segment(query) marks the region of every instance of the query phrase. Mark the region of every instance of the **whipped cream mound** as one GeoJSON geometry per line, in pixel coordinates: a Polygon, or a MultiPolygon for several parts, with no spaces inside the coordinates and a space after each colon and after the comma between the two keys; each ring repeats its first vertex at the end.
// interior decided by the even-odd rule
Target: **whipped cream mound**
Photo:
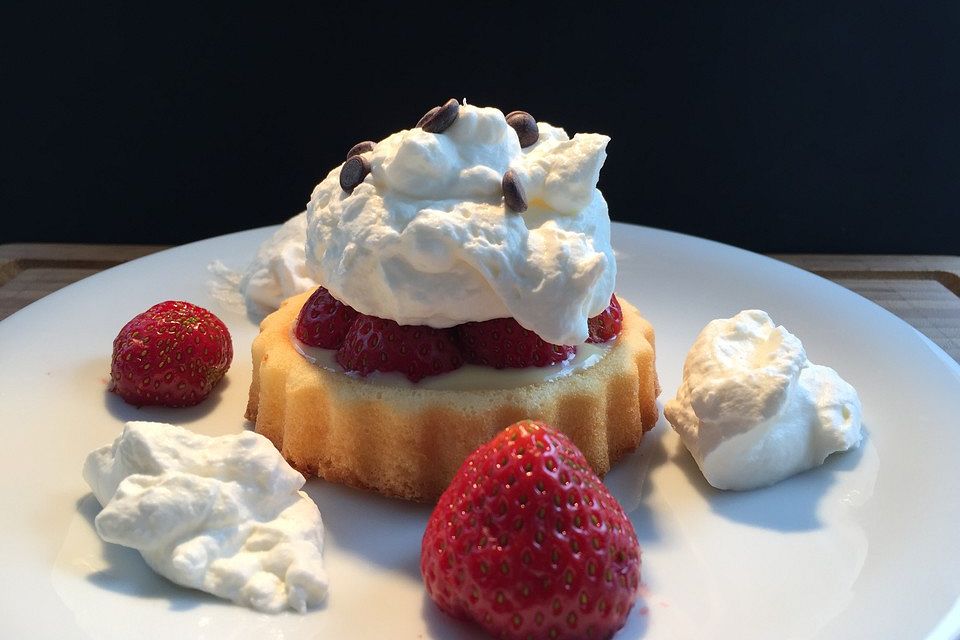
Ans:
{"type": "Polygon", "coordinates": [[[284,299],[317,287],[318,283],[308,271],[305,255],[306,232],[307,226],[306,211],[286,221],[273,235],[262,243],[253,262],[247,267],[239,284],[239,288],[247,303],[262,313],[277,309],[284,299]]]}
{"type": "Polygon", "coordinates": [[[540,121],[538,142],[521,150],[517,135],[498,109],[461,105],[457,120],[441,134],[430,133],[418,128],[391,134],[362,156],[370,162],[371,173],[349,193],[340,188],[338,166],[314,190],[307,208],[306,258],[309,271],[338,299],[363,313],[394,320],[399,323],[444,328],[467,322],[509,317],[553,344],[582,344],[588,336],[587,320],[608,307],[616,276],[607,205],[596,186],[609,137],[596,134],[578,134],[571,138],[561,129],[540,121]],[[525,213],[512,212],[504,203],[501,183],[504,173],[512,167],[525,191],[530,206],[525,213]]]}
{"type": "Polygon", "coordinates": [[[137,549],[151,568],[172,581],[261,611],[277,612],[287,607],[302,612],[320,603],[327,595],[328,583],[322,559],[323,527],[319,510],[301,489],[305,477],[290,467],[267,439],[253,432],[219,437],[202,436],[172,425],[147,422],[128,422],[114,443],[91,452],[85,461],[83,476],[103,508],[95,520],[96,531],[104,541],[137,549]]]}
{"type": "Polygon", "coordinates": [[[781,326],[775,326],[766,312],[750,309],[728,319],[713,320],[700,332],[684,363],[683,380],[676,398],[665,404],[664,413],[712,486],[721,489],[744,490],[766,486],[823,463],[829,454],[857,447],[861,441],[861,404],[856,391],[831,368],[813,364],[807,358],[800,340],[781,326]]]}

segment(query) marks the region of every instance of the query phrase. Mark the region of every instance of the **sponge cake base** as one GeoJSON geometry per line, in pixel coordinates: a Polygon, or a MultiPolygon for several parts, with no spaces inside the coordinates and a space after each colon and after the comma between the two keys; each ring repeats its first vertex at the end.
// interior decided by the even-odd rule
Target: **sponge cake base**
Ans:
{"type": "Polygon", "coordinates": [[[620,298],[624,327],[611,348],[598,363],[559,379],[507,389],[454,391],[387,386],[316,366],[299,353],[291,339],[291,328],[311,291],[286,300],[279,309],[264,319],[252,347],[253,375],[246,415],[257,431],[271,440],[289,462],[302,473],[408,500],[435,502],[467,456],[505,427],[521,419],[539,419],[566,433],[579,447],[598,475],[603,476],[617,460],[637,447],[644,433],[656,423],[659,413],[656,399],[660,390],[656,372],[653,328],[632,305],[620,298]]]}

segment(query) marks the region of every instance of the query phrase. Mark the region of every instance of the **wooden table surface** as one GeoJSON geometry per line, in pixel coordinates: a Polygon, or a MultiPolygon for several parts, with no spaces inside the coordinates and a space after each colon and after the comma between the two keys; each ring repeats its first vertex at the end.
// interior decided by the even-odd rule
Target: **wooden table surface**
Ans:
{"type": "MultiPolygon", "coordinates": [[[[956,360],[960,362],[960,256],[826,255],[778,254],[773,257],[830,279],[886,308],[925,334],[956,360]]],[[[0,320],[48,294],[83,278],[116,265],[167,248],[155,245],[23,244],[0,244],[0,320]]]]}

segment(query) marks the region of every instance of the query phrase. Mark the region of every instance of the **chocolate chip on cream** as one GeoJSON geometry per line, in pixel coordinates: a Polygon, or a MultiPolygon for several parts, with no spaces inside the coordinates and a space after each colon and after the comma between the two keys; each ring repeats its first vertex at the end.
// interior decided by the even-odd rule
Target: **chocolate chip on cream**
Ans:
{"type": "Polygon", "coordinates": [[[521,148],[526,148],[536,143],[539,139],[539,129],[536,120],[528,113],[524,111],[513,111],[506,115],[507,124],[517,133],[521,148]]]}
{"type": "Polygon", "coordinates": [[[440,108],[439,106],[435,106],[428,110],[418,121],[414,128],[422,128],[422,125],[434,116],[438,112],[440,108]]]}
{"type": "Polygon", "coordinates": [[[509,169],[505,173],[502,179],[502,187],[505,204],[512,210],[519,213],[525,212],[528,208],[528,203],[525,191],[518,178],[515,170],[509,169]]]}
{"type": "Polygon", "coordinates": [[[348,158],[346,162],[342,165],[339,177],[339,183],[341,188],[348,193],[352,192],[355,187],[362,183],[364,179],[371,171],[371,166],[369,161],[361,155],[355,155],[348,158]]]}
{"type": "Polygon", "coordinates": [[[417,125],[426,132],[438,134],[448,129],[456,120],[458,116],[460,106],[457,100],[451,98],[441,106],[430,110],[417,125]]]}
{"type": "Polygon", "coordinates": [[[375,142],[367,140],[355,144],[348,152],[345,159],[350,159],[351,157],[372,151],[377,146],[375,142]]]}

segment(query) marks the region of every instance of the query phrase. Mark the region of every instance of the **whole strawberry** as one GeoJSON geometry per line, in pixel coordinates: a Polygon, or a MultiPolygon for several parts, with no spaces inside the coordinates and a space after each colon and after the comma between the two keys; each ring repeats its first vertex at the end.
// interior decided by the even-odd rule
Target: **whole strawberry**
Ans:
{"type": "Polygon", "coordinates": [[[622,508],[590,468],[582,454],[566,436],[539,422],[523,421],[512,425],[470,455],[441,497],[427,525],[421,548],[421,570],[428,593],[443,611],[460,618],[475,621],[496,637],[510,639],[608,638],[623,626],[637,595],[640,573],[640,550],[634,529],[622,508]]]}
{"type": "Polygon", "coordinates": [[[133,318],[122,328],[114,341],[111,372],[111,389],[127,402],[136,406],[153,405],[179,407],[195,405],[206,398],[228,369],[233,355],[230,334],[221,320],[205,309],[184,301],[168,301],[157,304],[133,318]]]}

